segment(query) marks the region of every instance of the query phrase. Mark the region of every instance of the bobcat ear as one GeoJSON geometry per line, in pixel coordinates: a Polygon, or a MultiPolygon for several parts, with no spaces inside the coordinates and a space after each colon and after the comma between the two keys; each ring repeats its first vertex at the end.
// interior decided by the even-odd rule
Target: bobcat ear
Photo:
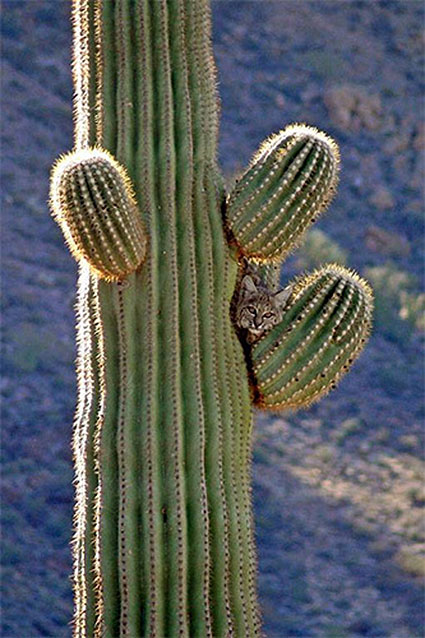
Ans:
{"type": "Polygon", "coordinates": [[[257,292],[257,288],[253,280],[250,275],[245,275],[242,280],[241,285],[241,290],[244,292],[254,293],[257,292]]]}
{"type": "Polygon", "coordinates": [[[292,292],[292,286],[289,286],[284,289],[279,291],[273,295],[275,299],[275,300],[279,306],[284,307],[292,292]]]}

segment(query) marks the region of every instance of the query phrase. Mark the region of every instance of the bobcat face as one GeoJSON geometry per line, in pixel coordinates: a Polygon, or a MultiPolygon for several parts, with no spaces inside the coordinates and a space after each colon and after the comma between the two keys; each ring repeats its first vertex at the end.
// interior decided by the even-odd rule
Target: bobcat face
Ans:
{"type": "Polygon", "coordinates": [[[236,322],[239,327],[248,331],[250,338],[256,340],[278,323],[281,322],[283,309],[290,294],[291,290],[285,289],[274,293],[262,286],[255,284],[252,278],[247,274],[242,280],[239,298],[236,310],[236,322]]]}

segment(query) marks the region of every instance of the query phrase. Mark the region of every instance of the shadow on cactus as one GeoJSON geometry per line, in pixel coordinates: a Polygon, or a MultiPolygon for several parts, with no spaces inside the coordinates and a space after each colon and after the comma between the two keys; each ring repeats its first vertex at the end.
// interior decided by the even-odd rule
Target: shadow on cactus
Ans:
{"type": "Polygon", "coordinates": [[[208,0],[114,0],[73,0],[75,115],[75,147],[52,170],[51,199],[54,216],[79,267],[77,312],[78,332],[78,399],[73,438],[76,496],[73,539],[75,614],[74,636],[113,636],[246,638],[262,635],[256,588],[256,562],[250,480],[252,449],[252,404],[271,409],[306,406],[330,390],[357,357],[371,328],[372,296],[368,285],[348,269],[332,264],[295,280],[279,298],[279,316],[272,328],[249,343],[240,340],[230,311],[248,264],[254,265],[265,288],[276,285],[281,261],[300,243],[307,229],[327,207],[336,189],[339,160],[337,145],[326,135],[307,125],[294,124],[266,141],[227,198],[217,163],[218,116],[215,69],[211,51],[210,16],[208,0]]]}

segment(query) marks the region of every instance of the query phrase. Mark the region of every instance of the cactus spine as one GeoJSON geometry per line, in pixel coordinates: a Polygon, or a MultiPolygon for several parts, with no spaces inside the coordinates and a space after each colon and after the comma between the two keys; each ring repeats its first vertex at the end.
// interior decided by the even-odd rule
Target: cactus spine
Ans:
{"type": "MultiPolygon", "coordinates": [[[[297,405],[306,404],[321,392],[309,382],[322,370],[318,354],[332,331],[333,349],[326,357],[326,389],[337,376],[347,355],[357,356],[368,319],[362,318],[364,287],[348,272],[330,270],[298,283],[285,325],[293,326],[294,342],[302,348],[287,374],[281,365],[292,353],[283,324],[248,352],[239,341],[231,319],[230,307],[245,255],[264,261],[282,259],[326,204],[335,185],[337,150],[327,137],[303,126],[278,135],[226,202],[216,159],[218,120],[215,71],[211,53],[208,0],[73,0],[75,113],[75,148],[52,172],[52,211],[80,265],[78,289],[78,401],[73,442],[76,473],[76,496],[74,544],[75,636],[228,637],[260,636],[250,488],[252,393],[265,405],[290,404],[299,388],[287,392],[287,384],[299,366],[306,381],[297,405]],[[259,387],[250,388],[254,370],[259,387]],[[294,311],[303,317],[294,327],[294,311]]],[[[277,271],[265,268],[274,281],[277,271]]]]}

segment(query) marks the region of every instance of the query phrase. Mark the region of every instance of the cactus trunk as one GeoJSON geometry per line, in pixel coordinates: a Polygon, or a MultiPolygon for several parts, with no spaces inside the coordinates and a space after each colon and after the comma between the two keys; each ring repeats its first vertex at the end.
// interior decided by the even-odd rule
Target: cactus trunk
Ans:
{"type": "Polygon", "coordinates": [[[56,163],[51,180],[51,206],[72,254],[80,264],[78,290],[78,401],[73,442],[76,473],[76,499],[74,545],[75,637],[252,638],[261,633],[256,594],[256,565],[250,485],[252,403],[266,409],[300,408],[325,395],[346,372],[362,350],[370,331],[374,297],[368,284],[348,269],[332,264],[294,281],[283,296],[286,304],[276,324],[254,342],[244,336],[235,318],[235,306],[241,301],[243,273],[250,272],[275,291],[278,283],[280,263],[329,204],[337,183],[339,153],[335,141],[310,126],[295,124],[270,138],[226,198],[216,160],[218,117],[215,71],[211,50],[208,0],[73,0],[75,113],[75,148],[56,163]]]}
{"type": "Polygon", "coordinates": [[[231,323],[229,310],[238,268],[229,251],[223,229],[221,211],[224,195],[216,162],[217,123],[218,119],[215,74],[211,53],[209,8],[205,0],[74,0],[74,59],[76,150],[96,145],[109,150],[128,171],[148,236],[147,257],[143,267],[119,283],[104,281],[83,262],[80,267],[78,301],[78,362],[79,398],[74,437],[77,497],[74,544],[76,613],[75,636],[147,636],[161,638],[179,636],[256,636],[259,632],[249,474],[251,450],[251,405],[243,351],[231,323]]]}

